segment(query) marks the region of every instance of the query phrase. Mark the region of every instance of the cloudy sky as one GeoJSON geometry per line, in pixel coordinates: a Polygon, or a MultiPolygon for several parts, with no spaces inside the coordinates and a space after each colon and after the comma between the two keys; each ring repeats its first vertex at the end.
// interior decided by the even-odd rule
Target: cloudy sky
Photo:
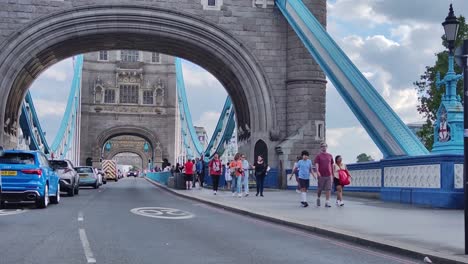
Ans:
{"type": "MultiPolygon", "coordinates": [[[[468,0],[411,0],[328,0],[328,30],[335,40],[398,114],[406,123],[423,121],[416,110],[417,95],[412,84],[424,71],[425,66],[433,64],[435,59],[434,53],[443,50],[440,38],[444,32],[441,23],[447,16],[449,3],[454,3],[456,15],[467,16],[468,4],[468,0]]],[[[347,162],[354,162],[357,155],[364,152],[378,159],[383,158],[381,153],[341,98],[331,83],[327,87],[327,139],[330,153],[341,154],[347,162]]],[[[36,80],[31,89],[37,110],[48,139],[51,143],[58,128],[64,109],[73,73],[71,60],[66,60],[51,67],[36,80]]],[[[226,94],[224,89],[215,78],[201,68],[189,62],[184,62],[183,66],[189,103],[195,125],[206,127],[209,134],[212,132],[222,108],[226,94]]]]}

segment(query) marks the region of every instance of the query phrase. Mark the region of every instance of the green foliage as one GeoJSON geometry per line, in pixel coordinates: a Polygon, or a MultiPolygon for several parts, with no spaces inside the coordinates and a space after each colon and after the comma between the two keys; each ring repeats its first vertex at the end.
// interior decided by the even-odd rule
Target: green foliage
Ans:
{"type": "MultiPolygon", "coordinates": [[[[418,93],[418,99],[419,103],[416,110],[426,118],[426,122],[417,134],[421,139],[428,150],[431,150],[434,142],[433,134],[434,132],[434,123],[436,119],[436,114],[440,105],[442,96],[445,91],[445,87],[441,87],[441,89],[437,91],[436,82],[436,75],[439,71],[442,79],[448,71],[448,50],[435,54],[437,59],[434,66],[426,66],[426,70],[420,77],[419,81],[413,82],[418,93]]],[[[463,45],[463,40],[468,38],[468,27],[463,16],[458,17],[460,24],[457,39],[455,43],[456,48],[463,45]]],[[[457,83],[457,94],[463,99],[463,79],[457,83]]],[[[448,46],[444,36],[442,36],[442,44],[446,47],[448,46]]],[[[455,72],[459,73],[463,71],[455,64],[455,72]]]]}
{"type": "Polygon", "coordinates": [[[367,153],[362,153],[358,155],[356,159],[357,159],[357,163],[371,161],[375,160],[371,157],[372,156],[365,154],[367,153]]]}

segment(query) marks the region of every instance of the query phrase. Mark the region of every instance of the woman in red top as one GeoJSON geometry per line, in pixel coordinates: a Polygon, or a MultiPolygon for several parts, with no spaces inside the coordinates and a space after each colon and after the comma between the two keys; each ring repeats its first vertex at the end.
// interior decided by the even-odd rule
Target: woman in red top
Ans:
{"type": "Polygon", "coordinates": [[[209,172],[212,178],[213,182],[213,194],[216,195],[217,193],[219,182],[220,175],[222,174],[222,164],[220,160],[219,161],[219,157],[218,153],[214,153],[214,158],[210,161],[208,166],[209,168],[209,172]]]}
{"type": "Polygon", "coordinates": [[[185,173],[186,189],[189,190],[192,188],[193,174],[194,173],[193,168],[194,165],[191,160],[188,160],[184,165],[185,173]]]}

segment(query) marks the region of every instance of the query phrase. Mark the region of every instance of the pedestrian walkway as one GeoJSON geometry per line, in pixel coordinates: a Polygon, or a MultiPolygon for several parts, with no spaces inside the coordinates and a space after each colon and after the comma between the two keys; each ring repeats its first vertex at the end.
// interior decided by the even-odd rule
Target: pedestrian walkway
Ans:
{"type": "MultiPolygon", "coordinates": [[[[250,196],[240,198],[231,196],[231,192],[220,192],[215,196],[209,189],[185,191],[169,189],[175,193],[217,205],[228,207],[235,210],[271,219],[275,218],[280,222],[306,228],[326,234],[343,234],[343,238],[349,239],[354,236],[358,242],[371,241],[380,244],[447,259],[456,260],[463,263],[468,263],[468,258],[463,255],[464,250],[463,235],[463,210],[443,210],[422,208],[406,205],[383,202],[378,200],[364,198],[346,197],[344,207],[323,208],[325,198],[322,198],[322,207],[315,207],[315,193],[309,192],[308,198],[310,206],[306,208],[300,207],[300,195],[292,191],[283,191],[273,190],[265,192],[265,197],[257,197],[251,192],[250,196]]],[[[333,196],[331,202],[335,201],[333,196]]]]}

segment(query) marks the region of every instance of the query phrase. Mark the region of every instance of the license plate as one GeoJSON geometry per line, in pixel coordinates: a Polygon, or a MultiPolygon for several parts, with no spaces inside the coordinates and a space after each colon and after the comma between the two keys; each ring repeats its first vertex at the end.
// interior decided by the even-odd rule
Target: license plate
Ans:
{"type": "Polygon", "coordinates": [[[17,171],[1,171],[1,175],[4,176],[17,176],[17,171]]]}
{"type": "Polygon", "coordinates": [[[88,177],[88,174],[79,174],[80,177],[88,177]]]}

